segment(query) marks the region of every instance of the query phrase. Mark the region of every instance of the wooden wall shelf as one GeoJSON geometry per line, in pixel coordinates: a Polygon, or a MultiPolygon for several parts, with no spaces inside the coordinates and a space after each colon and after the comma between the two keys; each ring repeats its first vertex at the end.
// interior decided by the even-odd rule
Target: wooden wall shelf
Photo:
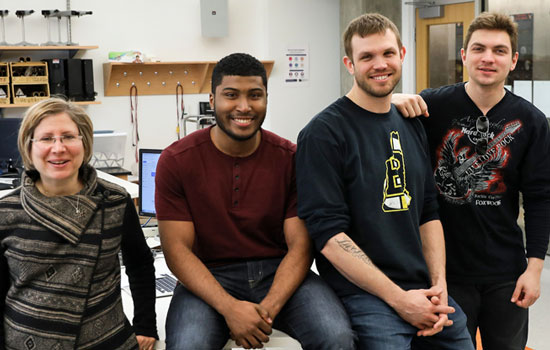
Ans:
{"type": "MultiPolygon", "coordinates": [[[[59,55],[64,57],[73,58],[77,52],[88,50],[97,49],[98,45],[90,45],[86,46],[0,46],[0,57],[5,52],[10,53],[10,56],[17,54],[23,55],[30,52],[55,52],[56,55],[59,55]]],[[[8,104],[0,103],[0,108],[24,108],[30,106],[36,102],[26,103],[8,104]]],[[[81,105],[100,104],[100,101],[74,101],[75,104],[81,105]]],[[[0,84],[2,80],[0,77],[0,84]]],[[[30,62],[26,64],[31,64],[30,62]]]]}
{"type": "MultiPolygon", "coordinates": [[[[0,108],[19,108],[28,107],[34,104],[35,103],[22,103],[20,104],[0,104],[0,108]]],[[[101,104],[101,101],[72,101],[72,103],[79,105],[86,105],[101,104]]]]}
{"type": "MultiPolygon", "coordinates": [[[[132,85],[137,86],[139,95],[164,95],[175,94],[178,82],[183,86],[185,94],[190,94],[209,93],[211,85],[211,77],[214,66],[218,62],[212,61],[204,61],[200,62],[162,62],[128,63],[111,62],[103,64],[104,80],[104,96],[128,96],[132,85]]],[[[262,61],[266,69],[267,75],[269,77],[275,61],[262,61]]]]}
{"type": "Polygon", "coordinates": [[[96,49],[99,47],[96,45],[91,45],[89,46],[0,46],[0,56],[4,51],[11,52],[15,52],[38,51],[57,51],[67,53],[70,58],[74,57],[77,52],[81,50],[87,50],[96,49]]]}

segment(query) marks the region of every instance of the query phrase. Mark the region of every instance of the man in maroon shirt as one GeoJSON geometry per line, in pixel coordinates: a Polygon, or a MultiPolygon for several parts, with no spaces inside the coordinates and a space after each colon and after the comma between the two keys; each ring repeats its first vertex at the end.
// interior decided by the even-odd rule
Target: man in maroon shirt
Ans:
{"type": "Polygon", "coordinates": [[[157,167],[155,200],[162,245],[168,265],[181,283],[175,289],[166,322],[166,349],[221,349],[230,336],[244,348],[263,347],[273,327],[282,330],[299,341],[304,349],[354,349],[353,335],[348,318],[338,299],[319,277],[309,270],[311,263],[311,245],[304,223],[297,217],[294,155],[296,148],[293,143],[261,128],[266,114],[267,98],[267,77],[262,63],[248,54],[232,54],[222,59],[213,70],[210,102],[216,116],[216,126],[196,132],[174,143],[163,151],[157,167]]]}

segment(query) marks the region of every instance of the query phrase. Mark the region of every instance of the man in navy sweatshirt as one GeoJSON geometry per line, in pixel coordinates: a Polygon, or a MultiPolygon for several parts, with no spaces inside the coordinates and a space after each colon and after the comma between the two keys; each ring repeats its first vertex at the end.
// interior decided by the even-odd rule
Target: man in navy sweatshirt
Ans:
{"type": "Polygon", "coordinates": [[[419,120],[403,118],[391,103],[392,91],[399,80],[405,52],[394,24],[385,17],[378,14],[365,14],[350,23],[344,35],[346,54],[343,61],[350,74],[354,76],[354,85],[347,95],[339,99],[315,116],[299,135],[297,158],[298,214],[304,220],[318,252],[317,265],[321,274],[334,289],[344,304],[359,340],[358,349],[381,350],[400,350],[410,348],[412,342],[414,349],[436,349],[474,350],[466,326],[466,317],[447,292],[445,273],[445,251],[442,227],[437,214],[437,202],[425,133],[419,120]]]}

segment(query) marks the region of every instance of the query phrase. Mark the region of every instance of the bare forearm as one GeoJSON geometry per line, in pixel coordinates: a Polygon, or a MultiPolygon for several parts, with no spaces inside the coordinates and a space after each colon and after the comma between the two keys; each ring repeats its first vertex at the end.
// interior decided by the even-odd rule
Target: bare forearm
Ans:
{"type": "Polygon", "coordinates": [[[232,296],[228,294],[202,262],[190,251],[184,253],[185,248],[180,248],[175,252],[165,254],[167,265],[177,278],[189,290],[223,315],[227,311],[229,304],[235,300],[232,296]]]}
{"type": "Polygon", "coordinates": [[[287,242],[288,251],[278,267],[271,287],[268,293],[261,303],[272,313],[271,317],[275,317],[284,305],[303,281],[308,272],[312,262],[311,243],[304,222],[296,217],[294,218],[286,219],[284,225],[285,238],[287,242]]]}
{"type": "Polygon", "coordinates": [[[233,298],[218,282],[207,268],[192,251],[195,236],[194,223],[189,221],[167,221],[159,220],[159,229],[161,241],[167,264],[176,277],[184,284],[186,288],[212,307],[223,316],[228,327],[237,344],[242,345],[246,348],[257,348],[269,340],[268,336],[271,332],[271,321],[268,312],[261,305],[233,298]]]}
{"type": "Polygon", "coordinates": [[[261,303],[263,305],[274,313],[273,317],[277,314],[303,281],[312,263],[310,252],[306,254],[307,258],[289,252],[281,262],[278,268],[272,285],[268,293],[261,303]]]}
{"type": "Polygon", "coordinates": [[[342,232],[336,235],[329,240],[321,252],[333,265],[341,274],[354,284],[368,292],[379,297],[393,307],[403,295],[404,291],[386,276],[383,272],[379,270],[366,254],[359,248],[348,235],[342,232]]]}
{"type": "Polygon", "coordinates": [[[199,297],[223,315],[231,303],[237,300],[228,294],[198,257],[191,250],[194,240],[194,227],[192,222],[173,222],[159,221],[159,229],[161,242],[167,265],[176,277],[186,288],[199,297]]]}
{"type": "Polygon", "coordinates": [[[206,267],[192,252],[187,258],[184,258],[174,264],[167,263],[176,276],[185,286],[188,289],[219,312],[224,315],[227,305],[231,302],[235,300],[232,296],[227,293],[206,267]]]}
{"type": "Polygon", "coordinates": [[[350,281],[361,288],[385,301],[390,306],[407,322],[420,329],[432,327],[439,319],[438,314],[454,312],[454,310],[445,305],[434,305],[429,300],[432,296],[441,294],[442,290],[438,287],[433,287],[428,290],[415,289],[404,291],[375,266],[371,259],[343,232],[331,238],[321,251],[336,268],[341,273],[350,281]]]}
{"type": "Polygon", "coordinates": [[[420,226],[420,232],[424,257],[426,261],[432,283],[432,285],[437,285],[446,289],[445,268],[445,259],[446,259],[444,238],[442,226],[439,220],[432,220],[420,226]]]}

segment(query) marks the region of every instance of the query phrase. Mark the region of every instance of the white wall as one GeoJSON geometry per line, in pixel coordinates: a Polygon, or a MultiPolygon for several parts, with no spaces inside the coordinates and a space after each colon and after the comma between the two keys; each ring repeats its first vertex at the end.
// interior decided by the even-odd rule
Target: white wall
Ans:
{"type": "Polygon", "coordinates": [[[268,0],[268,25],[267,32],[269,45],[268,54],[276,63],[269,84],[269,112],[272,130],[290,139],[295,142],[299,132],[312,117],[340,96],[340,66],[341,62],[340,51],[339,6],[339,0],[268,0]],[[288,62],[284,56],[285,50],[290,45],[307,45],[309,49],[310,79],[308,86],[289,86],[284,84],[284,70],[288,62]]]}
{"type": "MultiPolygon", "coordinates": [[[[71,8],[75,10],[92,10],[94,15],[72,19],[72,40],[82,45],[99,45],[98,49],[87,51],[77,57],[94,59],[94,71],[95,89],[102,104],[85,107],[92,118],[95,129],[111,129],[131,133],[129,97],[104,97],[103,92],[103,63],[110,51],[139,50],[167,61],[187,61],[218,60],[231,52],[247,52],[262,60],[275,60],[275,65],[269,80],[268,118],[263,126],[295,142],[299,131],[311,117],[339,96],[339,0],[228,0],[229,16],[228,36],[224,38],[202,38],[200,24],[200,0],[109,0],[71,0],[71,8]],[[288,87],[284,85],[284,51],[288,44],[298,44],[307,43],[310,51],[311,79],[308,87],[288,87]]],[[[175,140],[176,104],[174,95],[140,96],[138,104],[140,148],[164,148],[175,140]]],[[[11,12],[6,19],[6,38],[9,43],[21,41],[20,21],[15,16],[16,9],[33,9],[37,12],[26,18],[26,41],[41,43],[47,41],[46,22],[39,10],[46,9],[56,9],[65,10],[66,0],[19,0],[2,5],[11,12]]],[[[198,114],[198,101],[208,101],[208,95],[185,95],[186,113],[198,114]]],[[[136,170],[130,140],[128,136],[125,168],[136,170]]],[[[9,116],[21,115],[23,111],[4,109],[4,115],[9,116]]],[[[57,25],[52,20],[53,37],[57,40],[57,25]]],[[[65,27],[62,26],[62,39],[65,40],[65,27]]],[[[38,59],[44,54],[33,54],[38,59]]]]}

